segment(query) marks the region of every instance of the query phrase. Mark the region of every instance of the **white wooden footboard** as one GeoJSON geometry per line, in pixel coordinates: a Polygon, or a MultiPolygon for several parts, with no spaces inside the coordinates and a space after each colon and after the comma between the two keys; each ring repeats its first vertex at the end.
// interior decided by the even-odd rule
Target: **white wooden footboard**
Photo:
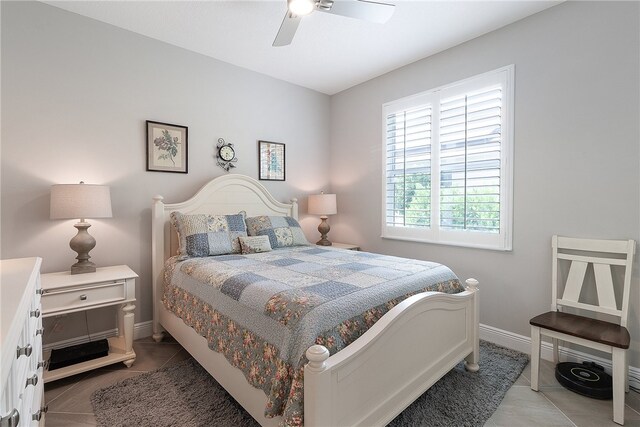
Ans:
{"type": "Polygon", "coordinates": [[[310,361],[305,367],[304,388],[304,400],[305,426],[310,427],[320,426],[385,425],[465,357],[467,370],[478,370],[479,345],[478,328],[478,300],[477,281],[469,278],[467,291],[454,295],[431,292],[416,295],[405,300],[392,309],[356,341],[331,357],[325,347],[317,345],[309,348],[306,355],[310,361]]]}

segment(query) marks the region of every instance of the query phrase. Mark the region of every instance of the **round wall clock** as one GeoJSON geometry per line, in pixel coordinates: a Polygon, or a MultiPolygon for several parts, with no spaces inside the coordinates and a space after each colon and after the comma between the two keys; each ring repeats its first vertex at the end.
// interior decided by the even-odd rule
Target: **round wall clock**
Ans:
{"type": "Polygon", "coordinates": [[[233,163],[238,161],[236,157],[235,151],[232,143],[227,143],[223,138],[219,138],[217,145],[217,164],[227,172],[232,168],[237,166],[233,163]]]}

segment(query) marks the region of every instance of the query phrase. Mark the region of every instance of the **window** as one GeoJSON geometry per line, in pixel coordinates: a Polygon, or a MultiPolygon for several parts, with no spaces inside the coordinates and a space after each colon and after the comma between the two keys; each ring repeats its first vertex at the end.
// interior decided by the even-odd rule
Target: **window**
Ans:
{"type": "Polygon", "coordinates": [[[384,116],[383,158],[384,165],[382,237],[511,251],[512,205],[513,92],[514,66],[506,67],[419,94],[388,103],[383,106],[384,116]]]}

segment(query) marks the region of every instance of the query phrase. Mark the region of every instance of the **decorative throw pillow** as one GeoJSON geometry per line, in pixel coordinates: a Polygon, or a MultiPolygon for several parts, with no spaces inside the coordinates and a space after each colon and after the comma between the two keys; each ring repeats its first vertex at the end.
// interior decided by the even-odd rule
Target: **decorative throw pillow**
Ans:
{"type": "Polygon", "coordinates": [[[239,237],[241,248],[242,254],[250,254],[257,253],[268,252],[272,250],[268,236],[264,235],[265,236],[243,236],[239,237]]]}
{"type": "Polygon", "coordinates": [[[246,218],[247,230],[249,236],[268,236],[272,248],[288,247],[293,246],[307,245],[311,244],[307,240],[298,222],[293,217],[271,216],[258,216],[246,218]]]}
{"type": "Polygon", "coordinates": [[[184,257],[201,257],[234,253],[240,253],[241,249],[238,237],[247,235],[243,214],[229,215],[212,215],[202,214],[186,215],[179,212],[172,212],[170,216],[172,224],[178,233],[179,239],[179,247],[178,254],[184,257]]]}

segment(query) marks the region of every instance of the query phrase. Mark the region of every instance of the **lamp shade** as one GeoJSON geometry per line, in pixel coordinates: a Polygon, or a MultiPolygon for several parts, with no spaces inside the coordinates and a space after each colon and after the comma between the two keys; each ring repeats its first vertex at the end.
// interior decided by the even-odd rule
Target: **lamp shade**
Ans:
{"type": "Polygon", "coordinates": [[[109,186],[85,184],[81,182],[80,184],[66,184],[52,185],[51,190],[50,213],[50,219],[74,219],[97,218],[108,218],[112,217],[112,212],[110,194],[110,190],[109,186]]]}
{"type": "Polygon", "coordinates": [[[310,195],[308,199],[308,213],[316,215],[332,215],[337,213],[337,209],[336,194],[323,194],[325,193],[317,195],[310,195]]]}

